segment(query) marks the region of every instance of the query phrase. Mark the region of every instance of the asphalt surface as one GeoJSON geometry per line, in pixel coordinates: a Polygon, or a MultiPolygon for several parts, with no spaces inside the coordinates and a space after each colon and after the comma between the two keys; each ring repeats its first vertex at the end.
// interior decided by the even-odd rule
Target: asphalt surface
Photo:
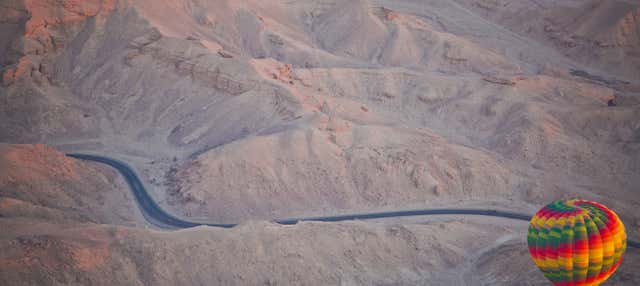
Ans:
{"type": "MultiPolygon", "coordinates": [[[[231,228],[238,224],[204,223],[188,221],[176,217],[163,210],[148,193],[139,178],[130,166],[123,162],[107,157],[95,155],[74,153],[67,156],[83,160],[92,161],[105,164],[114,168],[120,172],[128,184],[145,219],[154,225],[163,228],[187,228],[204,225],[214,227],[231,228]]],[[[310,221],[333,222],[351,220],[360,220],[429,215],[474,215],[498,217],[526,221],[530,221],[532,215],[521,213],[489,209],[462,208],[458,209],[446,209],[428,209],[397,211],[365,213],[363,214],[352,214],[333,216],[325,216],[298,218],[276,219],[274,222],[285,225],[292,225],[302,221],[310,221]]],[[[628,240],[626,244],[630,247],[640,249],[640,242],[632,241],[628,240]]]]}

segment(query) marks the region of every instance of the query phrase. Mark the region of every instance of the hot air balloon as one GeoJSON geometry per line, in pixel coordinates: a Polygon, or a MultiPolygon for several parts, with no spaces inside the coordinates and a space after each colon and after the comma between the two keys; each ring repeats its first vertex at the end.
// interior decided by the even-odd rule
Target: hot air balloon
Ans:
{"type": "Polygon", "coordinates": [[[615,213],[600,203],[583,200],[555,201],[539,210],[531,219],[528,234],[528,243],[529,251],[535,263],[549,280],[556,286],[598,285],[610,277],[621,263],[626,247],[626,236],[624,225],[615,213]]]}

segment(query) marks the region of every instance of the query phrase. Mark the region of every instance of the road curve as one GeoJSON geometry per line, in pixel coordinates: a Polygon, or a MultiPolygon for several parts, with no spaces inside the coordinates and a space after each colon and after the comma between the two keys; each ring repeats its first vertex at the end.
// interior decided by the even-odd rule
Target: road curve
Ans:
{"type": "MultiPolygon", "coordinates": [[[[187,228],[204,225],[214,227],[231,228],[238,224],[208,223],[204,223],[188,221],[175,217],[164,210],[158,205],[148,193],[139,178],[130,166],[123,162],[103,156],[87,154],[72,153],[67,156],[83,160],[96,162],[108,165],[114,168],[120,172],[128,184],[145,219],[154,225],[163,228],[187,228]]],[[[427,209],[381,212],[327,216],[279,219],[274,220],[274,222],[285,225],[292,225],[302,221],[310,221],[333,222],[351,220],[362,220],[411,216],[432,215],[476,215],[498,217],[526,221],[530,221],[531,215],[522,213],[489,209],[478,209],[470,208],[450,209],[427,209]]],[[[640,242],[637,242],[628,240],[626,244],[630,247],[640,249],[640,242]]]]}

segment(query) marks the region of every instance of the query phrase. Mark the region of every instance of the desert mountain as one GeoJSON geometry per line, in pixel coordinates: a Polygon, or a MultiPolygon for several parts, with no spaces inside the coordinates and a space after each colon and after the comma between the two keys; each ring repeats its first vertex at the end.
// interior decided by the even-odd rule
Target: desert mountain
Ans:
{"type": "MultiPolygon", "coordinates": [[[[3,229],[16,229],[4,236],[3,250],[19,243],[22,236],[41,235],[23,221],[43,226],[44,241],[25,241],[54,256],[75,247],[105,246],[105,253],[115,253],[96,268],[102,279],[120,268],[119,284],[423,284],[431,280],[436,285],[518,284],[518,275],[501,274],[502,268],[523,268],[542,281],[523,251],[520,224],[453,218],[422,224],[420,220],[399,220],[398,225],[365,222],[332,224],[307,223],[289,228],[256,221],[225,232],[205,227],[168,233],[139,227],[146,226],[127,187],[113,169],[64,157],[63,152],[95,153],[128,162],[139,174],[153,197],[164,208],[179,217],[214,222],[243,222],[252,220],[445,206],[491,206],[531,213],[552,200],[575,197],[599,201],[619,212],[632,239],[639,240],[640,198],[640,6],[637,1],[551,1],[551,0],[318,0],[319,1],[233,0],[6,0],[0,5],[0,142],[44,145],[0,145],[0,217],[3,229]],[[191,252],[203,268],[178,269],[191,252]],[[302,260],[310,264],[288,263],[293,268],[258,268],[302,260]],[[331,244],[331,236],[356,243],[322,247],[331,244]],[[222,248],[213,261],[199,253],[222,248]],[[394,237],[396,226],[411,236],[394,237]],[[270,241],[283,240],[292,245],[273,245],[270,241]],[[318,244],[303,251],[316,235],[318,244]],[[240,270],[255,266],[255,273],[241,273],[240,270]],[[222,267],[208,273],[204,265],[222,267]],[[475,246],[468,237],[482,237],[475,246]],[[411,246],[422,250],[409,256],[411,246]],[[512,252],[517,262],[506,263],[512,252]],[[313,272],[310,260],[321,266],[313,272]],[[258,273],[271,271],[273,276],[260,276],[258,273]]],[[[39,266],[17,273],[11,260],[40,257],[19,251],[0,258],[2,275],[40,285],[44,280],[27,280],[39,266]]],[[[42,279],[55,271],[60,284],[99,284],[90,274],[78,282],[53,270],[40,273],[42,279]]],[[[72,255],[41,263],[62,264],[78,271],[72,255]]],[[[634,285],[637,274],[619,274],[620,281],[634,285]]]]}

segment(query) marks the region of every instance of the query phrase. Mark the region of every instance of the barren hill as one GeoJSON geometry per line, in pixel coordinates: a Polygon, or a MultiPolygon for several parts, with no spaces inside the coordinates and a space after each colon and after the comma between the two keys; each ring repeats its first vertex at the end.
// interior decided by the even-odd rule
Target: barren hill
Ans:
{"type": "MultiPolygon", "coordinates": [[[[110,170],[65,157],[54,149],[40,145],[1,145],[0,152],[3,171],[0,183],[0,279],[10,285],[196,285],[209,284],[232,285],[277,285],[281,284],[322,285],[521,285],[524,274],[527,285],[546,285],[545,279],[530,260],[525,241],[526,223],[496,218],[468,217],[464,218],[448,217],[421,218],[384,221],[325,223],[307,222],[286,226],[265,222],[246,222],[231,229],[200,227],[177,231],[159,231],[141,227],[143,223],[110,170]],[[88,212],[84,205],[90,205],[94,212],[88,212]],[[80,180],[75,176],[82,176],[90,181],[80,180]]],[[[638,251],[629,251],[624,264],[613,279],[613,285],[632,285],[640,280],[634,266],[640,261],[638,251]]]]}
{"type": "MultiPolygon", "coordinates": [[[[0,3],[0,143],[45,143],[63,152],[97,153],[125,161],[136,169],[159,204],[179,217],[224,222],[429,207],[481,205],[530,212],[555,199],[577,197],[603,202],[620,214],[632,238],[640,239],[640,194],[640,6],[637,1],[465,0],[359,0],[355,1],[168,0],[11,0],[0,3]]],[[[45,146],[2,146],[0,212],[3,223],[17,228],[13,218],[24,217],[72,226],[79,222],[140,226],[143,222],[123,182],[109,168],[76,162],[45,146]]],[[[441,251],[455,251],[460,258],[452,262],[416,262],[404,277],[396,264],[392,275],[353,277],[317,272],[334,280],[289,280],[306,271],[301,268],[273,276],[290,278],[263,283],[300,284],[422,284],[429,279],[435,284],[456,285],[513,284],[517,276],[502,277],[496,271],[507,265],[481,255],[482,249],[494,247],[506,253],[514,251],[516,238],[495,246],[493,236],[474,249],[448,245],[441,251]],[[436,270],[458,267],[490,274],[457,280],[436,270]],[[481,266],[462,263],[467,250],[479,260],[491,259],[481,266]]],[[[355,223],[342,225],[305,224],[301,234],[291,234],[291,243],[325,232],[388,232],[388,224],[355,223]]],[[[337,263],[320,246],[300,259],[318,258],[321,265],[336,263],[354,271],[364,269],[375,275],[371,265],[392,259],[383,252],[381,260],[346,255],[337,263]],[[356,268],[359,258],[370,264],[356,268]]],[[[273,226],[258,223],[226,233],[213,235],[206,229],[183,231],[195,237],[232,237],[229,247],[245,248],[252,237],[273,226]]],[[[182,232],[167,234],[131,228],[134,241],[167,244],[164,249],[178,252],[182,232]]],[[[453,238],[488,233],[474,221],[444,221],[453,238]]],[[[236,275],[218,284],[260,284],[255,276],[236,275]]],[[[401,221],[413,233],[426,233],[434,226],[401,221]]],[[[151,283],[164,269],[146,269],[140,283],[151,283]]],[[[123,262],[128,253],[107,262],[109,269],[129,269],[123,262]]],[[[439,237],[418,237],[426,244],[443,243],[439,237]]],[[[386,247],[389,238],[385,233],[372,243],[386,247]]],[[[204,270],[175,275],[179,277],[202,277],[204,270]]],[[[496,234],[515,235],[518,227],[499,230],[496,234]]],[[[175,284],[197,284],[205,280],[175,280],[175,284]]],[[[288,236],[286,229],[278,227],[274,237],[288,236]]],[[[353,246],[340,245],[340,251],[354,251],[353,246]]],[[[108,226],[95,226],[101,237],[108,226]]],[[[524,266],[528,259],[525,252],[518,257],[524,266]]],[[[247,254],[240,263],[248,263],[255,258],[247,254]]],[[[55,231],[63,242],[71,238],[55,231]]]]}

